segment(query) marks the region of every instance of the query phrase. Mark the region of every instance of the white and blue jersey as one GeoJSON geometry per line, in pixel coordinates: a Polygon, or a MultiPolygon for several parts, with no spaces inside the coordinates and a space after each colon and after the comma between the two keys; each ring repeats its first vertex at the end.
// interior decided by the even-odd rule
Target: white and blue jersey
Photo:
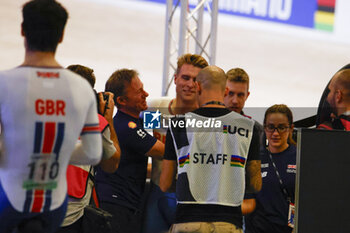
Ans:
{"type": "MultiPolygon", "coordinates": [[[[19,213],[43,213],[55,210],[61,206],[66,198],[67,187],[66,180],[66,169],[69,162],[85,164],[97,164],[101,157],[102,146],[97,114],[95,96],[87,81],[70,71],[62,68],[28,67],[24,66],[0,73],[0,108],[2,132],[2,145],[0,165],[0,182],[2,194],[7,200],[0,200],[1,205],[6,202],[19,213]],[[79,136],[81,144],[76,145],[79,136]]],[[[2,208],[0,212],[1,219],[6,209],[2,208]]]]}

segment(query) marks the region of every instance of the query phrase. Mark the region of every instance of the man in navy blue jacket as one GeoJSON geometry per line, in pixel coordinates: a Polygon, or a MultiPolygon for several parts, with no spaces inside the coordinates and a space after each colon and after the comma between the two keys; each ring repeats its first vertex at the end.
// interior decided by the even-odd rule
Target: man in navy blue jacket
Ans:
{"type": "Polygon", "coordinates": [[[96,186],[101,208],[109,212],[113,215],[112,226],[116,232],[139,232],[142,222],[141,205],[141,201],[145,186],[147,169],[148,156],[152,156],[158,158],[163,158],[164,150],[164,144],[146,132],[143,128],[143,120],[139,118],[140,112],[147,109],[146,99],[149,94],[143,89],[143,85],[135,70],[121,69],[113,73],[107,82],[105,90],[114,93],[114,101],[118,109],[118,111],[114,118],[114,125],[119,141],[122,154],[120,163],[117,171],[111,174],[98,169],[96,175],[96,186]]]}

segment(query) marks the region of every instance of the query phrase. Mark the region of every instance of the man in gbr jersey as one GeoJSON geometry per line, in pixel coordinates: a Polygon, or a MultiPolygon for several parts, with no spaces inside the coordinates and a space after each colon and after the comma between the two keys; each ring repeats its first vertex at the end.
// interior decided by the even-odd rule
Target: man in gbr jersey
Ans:
{"type": "MultiPolygon", "coordinates": [[[[184,54],[178,58],[176,72],[174,76],[174,83],[176,87],[176,97],[174,98],[164,97],[153,99],[148,102],[149,110],[160,110],[162,114],[163,119],[167,117],[170,119],[170,117],[176,114],[183,114],[187,112],[192,111],[198,108],[198,102],[197,104],[195,81],[200,70],[208,65],[207,61],[202,56],[195,54],[184,54]]],[[[175,183],[173,185],[167,192],[162,192],[159,187],[159,180],[161,172],[162,160],[154,158],[152,159],[151,188],[148,196],[144,219],[143,229],[143,233],[163,232],[168,230],[174,220],[176,206],[175,183]]],[[[153,129],[153,135],[159,140],[165,143],[166,134],[167,128],[162,127],[158,129],[153,129]]]]}
{"type": "Polygon", "coordinates": [[[67,198],[66,170],[68,163],[83,164],[97,164],[101,158],[102,146],[97,114],[95,95],[87,82],[77,75],[63,68],[55,59],[55,53],[58,43],[62,42],[64,29],[68,15],[66,10],[56,1],[33,0],[23,6],[23,14],[22,33],[24,37],[25,51],[25,58],[23,64],[13,69],[0,73],[0,98],[2,137],[3,146],[0,163],[0,232],[11,232],[16,228],[33,232],[54,232],[63,220],[67,204],[67,198]],[[80,144],[76,144],[78,137],[82,140],[80,144]]]}
{"type": "Polygon", "coordinates": [[[223,70],[215,66],[208,66],[200,71],[197,78],[198,101],[200,108],[173,120],[179,124],[172,124],[167,133],[165,151],[160,182],[160,187],[164,192],[171,186],[176,170],[176,163],[178,172],[177,189],[178,202],[175,223],[171,228],[170,232],[207,232],[211,229],[215,232],[242,232],[242,222],[241,205],[245,191],[256,192],[261,189],[261,179],[259,153],[259,136],[254,121],[226,108],[223,102],[226,90],[226,76],[223,70]],[[204,125],[197,122],[215,121],[215,128],[197,128],[204,125]],[[195,118],[197,127],[181,127],[181,121],[188,126],[187,121],[194,122],[195,118]]]}

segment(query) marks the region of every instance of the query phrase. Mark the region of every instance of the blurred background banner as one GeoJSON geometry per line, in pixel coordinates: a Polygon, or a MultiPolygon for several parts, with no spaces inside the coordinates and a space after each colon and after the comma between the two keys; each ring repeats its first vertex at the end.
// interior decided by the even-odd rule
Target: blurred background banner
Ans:
{"type": "MultiPolygon", "coordinates": [[[[216,57],[215,64],[226,71],[236,67],[243,68],[251,78],[249,87],[251,94],[246,102],[247,114],[259,119],[258,113],[251,109],[268,107],[277,103],[282,103],[292,107],[314,109],[314,110],[294,119],[297,120],[314,114],[326,85],[337,70],[350,62],[350,0],[327,1],[307,0],[293,0],[290,21],[297,13],[304,26],[250,17],[251,14],[256,14],[255,8],[242,16],[233,12],[232,0],[219,0],[219,10],[217,30],[216,57]],[[332,1],[335,5],[333,31],[315,30],[315,14],[322,9],[319,5],[328,6],[332,1]],[[295,13],[296,3],[302,11],[295,13]],[[309,11],[312,2],[314,4],[313,11],[309,11]]],[[[166,0],[59,0],[70,12],[63,42],[57,49],[57,59],[63,67],[73,64],[80,64],[93,68],[97,77],[95,89],[103,92],[107,80],[114,71],[121,68],[129,68],[138,70],[145,89],[150,94],[149,98],[156,98],[162,96],[162,75],[163,71],[166,15],[166,0]]],[[[20,26],[22,21],[21,8],[26,0],[0,0],[0,70],[10,69],[22,63],[24,54],[23,38],[20,33],[20,26]]],[[[174,27],[179,25],[180,16],[179,11],[174,16],[174,27]]],[[[262,0],[245,0],[252,7],[259,4],[262,0]]],[[[175,97],[175,89],[172,85],[169,90],[169,97],[175,97]]],[[[208,17],[203,17],[203,24],[208,25],[208,17]]],[[[190,6],[199,2],[190,0],[190,6]]],[[[273,0],[264,0],[269,4],[273,0]]],[[[180,0],[173,0],[174,4],[180,0]]],[[[180,38],[175,34],[175,39],[180,38]]]]}
{"type": "MultiPolygon", "coordinates": [[[[274,22],[310,28],[332,32],[334,27],[335,8],[336,0],[219,0],[219,12],[233,15],[274,22]]],[[[199,0],[189,0],[190,7],[198,4],[199,0]]],[[[166,0],[143,0],[148,1],[162,3],[166,3],[166,0]]],[[[176,0],[173,4],[177,4],[176,0]]]]}

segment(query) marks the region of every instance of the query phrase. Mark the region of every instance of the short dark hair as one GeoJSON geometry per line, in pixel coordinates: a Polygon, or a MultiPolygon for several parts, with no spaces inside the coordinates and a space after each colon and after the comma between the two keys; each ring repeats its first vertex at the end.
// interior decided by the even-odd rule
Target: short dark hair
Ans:
{"type": "Polygon", "coordinates": [[[117,107],[120,107],[117,101],[117,97],[126,95],[125,90],[132,80],[134,78],[139,74],[136,70],[128,69],[119,69],[113,73],[107,81],[105,87],[105,91],[108,92],[112,92],[114,95],[114,101],[117,107]]]}
{"type": "Polygon", "coordinates": [[[68,14],[65,8],[59,3],[54,0],[33,0],[24,4],[22,11],[23,18],[22,27],[23,32],[27,42],[27,48],[32,51],[52,52],[56,52],[57,45],[63,34],[64,28],[67,22],[68,14]]]}
{"type": "Polygon", "coordinates": [[[246,83],[247,85],[248,91],[249,89],[249,77],[245,70],[240,68],[235,68],[228,70],[226,74],[227,76],[227,80],[231,82],[246,83]]]}
{"type": "Polygon", "coordinates": [[[208,62],[201,56],[200,55],[187,53],[178,58],[177,64],[177,68],[176,73],[177,75],[180,71],[182,66],[185,64],[193,65],[194,67],[203,68],[207,67],[208,66],[208,62]]]}
{"type": "Polygon", "coordinates": [[[95,76],[93,72],[94,72],[94,70],[88,67],[87,67],[80,65],[76,64],[78,65],[71,65],[66,68],[78,74],[81,76],[89,82],[92,88],[94,88],[94,87],[96,80],[95,76]]]}

